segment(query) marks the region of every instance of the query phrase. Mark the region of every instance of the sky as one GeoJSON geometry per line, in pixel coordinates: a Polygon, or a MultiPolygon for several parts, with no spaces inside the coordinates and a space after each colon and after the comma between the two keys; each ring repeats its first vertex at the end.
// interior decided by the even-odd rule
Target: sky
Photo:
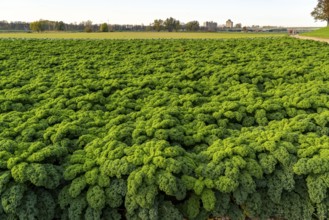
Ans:
{"type": "Polygon", "coordinates": [[[184,23],[189,21],[196,20],[202,24],[206,21],[213,21],[223,25],[229,18],[235,23],[240,23],[244,26],[258,25],[263,26],[267,25],[289,27],[305,27],[309,26],[316,27],[326,26],[324,22],[315,22],[310,13],[317,4],[317,0],[201,0],[168,0],[164,1],[152,0],[121,0],[117,1],[111,0],[13,0],[1,0],[0,9],[0,20],[13,21],[25,21],[29,22],[42,19],[46,20],[61,21],[68,23],[80,22],[90,20],[97,24],[105,22],[111,24],[142,24],[147,25],[151,23],[156,19],[164,19],[171,17],[179,20],[184,23]]]}

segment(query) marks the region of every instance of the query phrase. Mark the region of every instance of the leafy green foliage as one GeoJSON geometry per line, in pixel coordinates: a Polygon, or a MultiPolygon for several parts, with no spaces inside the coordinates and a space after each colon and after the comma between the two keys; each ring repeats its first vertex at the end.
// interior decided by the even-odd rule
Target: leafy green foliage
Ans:
{"type": "Polygon", "coordinates": [[[214,41],[216,40],[133,40],[129,41],[81,40],[0,40],[0,173],[0,219],[205,219],[209,217],[217,217],[267,219],[271,217],[286,219],[327,219],[329,206],[328,192],[329,182],[329,117],[328,110],[329,79],[328,46],[319,43],[286,38],[214,41]]]}

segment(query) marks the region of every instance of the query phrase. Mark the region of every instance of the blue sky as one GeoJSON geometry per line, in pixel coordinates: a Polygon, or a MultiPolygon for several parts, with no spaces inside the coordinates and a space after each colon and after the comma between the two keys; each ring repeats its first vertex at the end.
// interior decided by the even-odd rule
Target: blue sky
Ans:
{"type": "Polygon", "coordinates": [[[108,0],[25,0],[1,0],[0,13],[0,20],[15,21],[33,21],[41,19],[56,20],[61,20],[65,22],[78,22],[91,20],[95,23],[107,22],[113,24],[150,24],[156,18],[164,19],[168,17],[173,17],[183,22],[187,22],[193,20],[198,20],[201,24],[206,21],[214,21],[220,24],[224,24],[227,19],[231,19],[235,23],[242,23],[242,25],[261,25],[296,26],[325,26],[324,22],[315,22],[310,13],[317,4],[317,0],[201,0],[168,0],[164,1],[150,0],[120,0],[118,1],[108,0]]]}

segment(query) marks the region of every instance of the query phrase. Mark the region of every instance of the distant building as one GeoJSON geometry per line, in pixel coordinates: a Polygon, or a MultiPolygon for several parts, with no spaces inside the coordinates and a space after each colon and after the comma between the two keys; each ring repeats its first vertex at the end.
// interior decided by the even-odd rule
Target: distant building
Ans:
{"type": "Polygon", "coordinates": [[[237,23],[235,26],[235,28],[242,28],[242,24],[241,23],[237,23]]]}
{"type": "Polygon", "coordinates": [[[209,22],[204,22],[203,26],[204,26],[206,31],[216,31],[217,29],[218,24],[215,22],[211,21],[209,22]]]}
{"type": "Polygon", "coordinates": [[[226,28],[233,28],[233,23],[230,19],[226,21],[226,28]]]}

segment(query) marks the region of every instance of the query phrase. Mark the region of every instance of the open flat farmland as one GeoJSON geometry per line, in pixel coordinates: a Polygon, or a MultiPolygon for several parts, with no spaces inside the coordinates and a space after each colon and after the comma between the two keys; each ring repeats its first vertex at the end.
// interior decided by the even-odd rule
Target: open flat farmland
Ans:
{"type": "Polygon", "coordinates": [[[47,32],[45,33],[0,33],[0,38],[27,38],[50,39],[216,39],[239,38],[248,38],[271,37],[281,37],[286,36],[286,34],[270,33],[193,33],[171,32],[173,33],[165,32],[121,32],[99,33],[80,33],[58,32],[47,32]]]}
{"type": "Polygon", "coordinates": [[[232,219],[267,219],[274,217],[285,219],[328,219],[329,201],[328,191],[329,183],[329,45],[325,43],[286,38],[260,38],[256,39],[198,40],[69,40],[0,39],[0,219],[105,219],[138,219],[145,220],[202,219],[224,217],[232,219]]]}

